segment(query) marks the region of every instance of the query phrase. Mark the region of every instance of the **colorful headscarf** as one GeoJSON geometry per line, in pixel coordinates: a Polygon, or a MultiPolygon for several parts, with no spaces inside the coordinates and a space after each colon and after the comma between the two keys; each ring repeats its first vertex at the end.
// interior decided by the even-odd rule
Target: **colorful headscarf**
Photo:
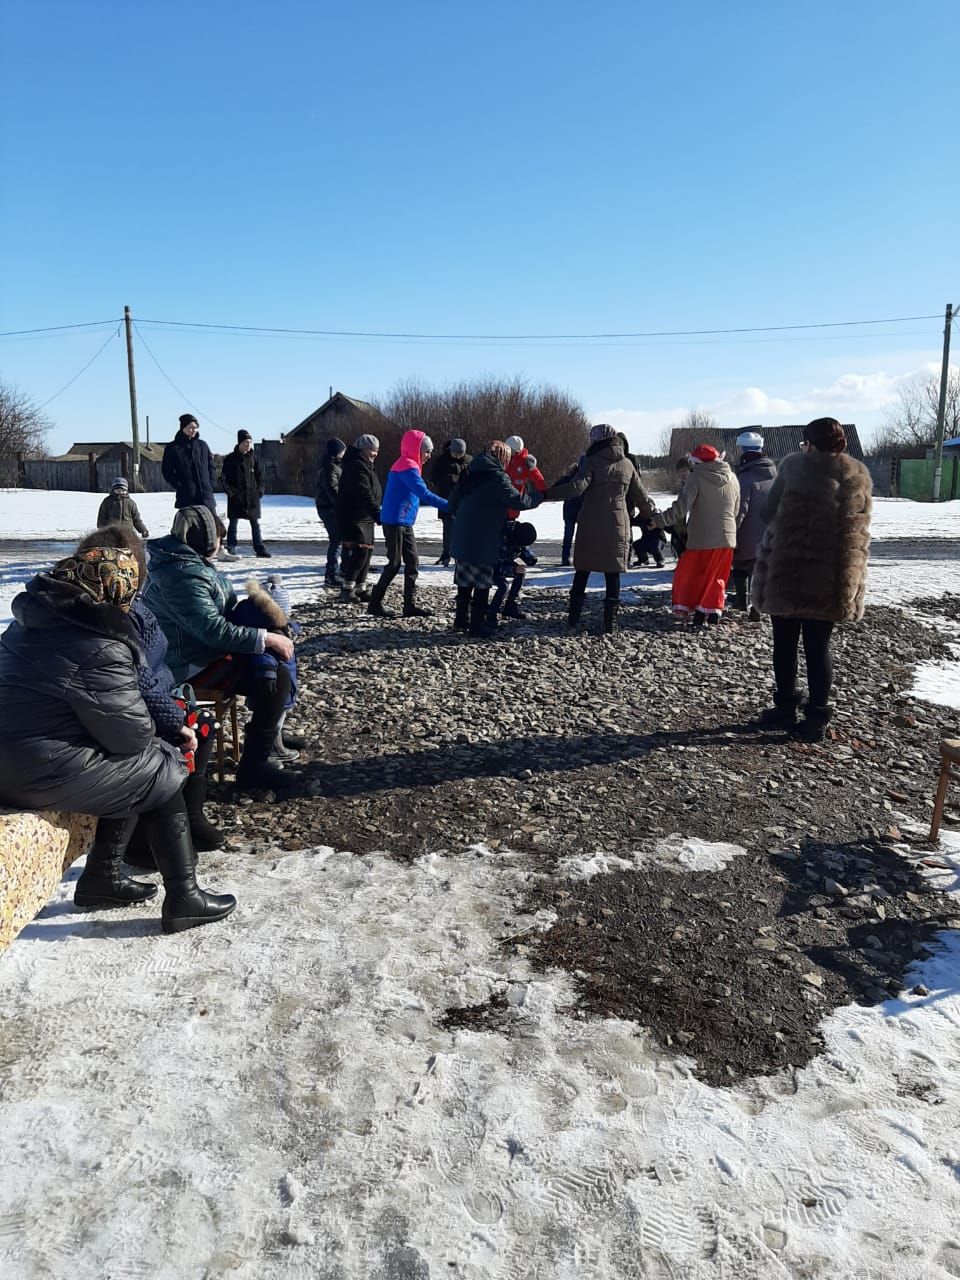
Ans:
{"type": "Polygon", "coordinates": [[[61,560],[54,565],[50,577],[78,587],[98,604],[110,604],[128,612],[139,588],[139,568],[136,558],[126,549],[106,546],[92,548],[61,560]]]}
{"type": "Polygon", "coordinates": [[[494,440],[487,445],[485,451],[492,457],[505,469],[509,465],[512,455],[512,448],[502,441],[498,440],[494,440]]]}

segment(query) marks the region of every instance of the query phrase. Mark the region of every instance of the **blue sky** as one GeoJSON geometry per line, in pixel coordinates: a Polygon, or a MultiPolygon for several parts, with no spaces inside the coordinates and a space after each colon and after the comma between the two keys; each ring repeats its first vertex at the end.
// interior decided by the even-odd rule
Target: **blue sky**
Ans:
{"type": "MultiPolygon", "coordinates": [[[[955,0],[777,3],[450,3],[169,2],[159,5],[7,0],[0,30],[0,92],[3,114],[0,331],[113,319],[129,304],[169,384],[137,338],[140,415],[150,414],[152,437],[166,440],[186,406],[199,408],[206,437],[222,447],[242,425],[259,437],[289,428],[325,399],[330,385],[365,398],[410,377],[437,384],[485,372],[553,382],[576,394],[591,415],[628,426],[636,448],[653,448],[658,429],[695,404],[712,408],[726,425],[798,421],[826,412],[871,429],[903,380],[939,363],[941,319],[850,329],[673,339],[574,341],[399,341],[241,335],[153,327],[152,319],[295,328],[441,334],[632,333],[938,315],[958,301],[956,67],[960,9],[955,0]]],[[[55,451],[76,438],[120,438],[130,431],[123,343],[114,337],[83,376],[49,404],[55,451]]],[[[111,335],[112,327],[0,340],[0,376],[43,402],[59,390],[111,335]]]]}

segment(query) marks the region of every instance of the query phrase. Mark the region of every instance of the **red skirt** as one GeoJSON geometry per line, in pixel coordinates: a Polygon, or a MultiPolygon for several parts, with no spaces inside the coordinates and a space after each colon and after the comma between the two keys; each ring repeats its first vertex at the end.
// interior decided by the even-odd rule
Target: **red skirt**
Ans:
{"type": "Polygon", "coordinates": [[[697,612],[720,615],[724,607],[727,582],[732,568],[733,548],[686,550],[682,553],[673,577],[672,600],[674,612],[683,614],[697,612]]]}

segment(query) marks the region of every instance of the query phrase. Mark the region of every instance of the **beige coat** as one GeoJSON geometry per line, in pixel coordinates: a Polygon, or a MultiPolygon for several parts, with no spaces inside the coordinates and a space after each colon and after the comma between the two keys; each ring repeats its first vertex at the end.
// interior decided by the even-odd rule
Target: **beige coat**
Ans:
{"type": "Polygon", "coordinates": [[[630,510],[637,510],[645,520],[652,516],[654,507],[640,480],[634,464],[626,458],[621,443],[611,440],[590,447],[576,475],[570,481],[553,486],[544,496],[546,500],[562,500],[583,495],[573,552],[573,562],[575,570],[595,572],[622,572],[628,568],[632,536],[630,510]]]}
{"type": "Polygon", "coordinates": [[[740,498],[739,482],[727,463],[719,459],[694,465],[683,486],[677,499],[668,510],[655,516],[655,523],[662,528],[671,526],[681,517],[686,518],[687,550],[734,548],[737,542],[737,516],[740,498]]]}
{"type": "Polygon", "coordinates": [[[865,465],[850,456],[815,452],[790,454],[782,463],[776,480],[766,495],[767,526],[760,544],[753,579],[753,604],[770,615],[842,622],[857,620],[863,616],[872,502],[872,480],[865,465]]]}

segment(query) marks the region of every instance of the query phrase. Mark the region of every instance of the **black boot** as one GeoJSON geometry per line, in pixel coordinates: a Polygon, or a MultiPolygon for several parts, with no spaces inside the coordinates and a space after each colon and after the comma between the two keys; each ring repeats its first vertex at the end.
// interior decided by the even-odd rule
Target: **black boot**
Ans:
{"type": "Polygon", "coordinates": [[[272,554],[265,546],[261,545],[255,549],[255,555],[259,558],[271,558],[272,554]]]}
{"type": "Polygon", "coordinates": [[[707,617],[702,611],[696,611],[695,610],[691,626],[696,629],[704,627],[706,623],[707,617]]]}
{"type": "Polygon", "coordinates": [[[153,898],[158,890],[155,885],[138,881],[124,874],[121,868],[127,844],[138,821],[137,814],[118,819],[101,818],[98,822],[94,844],[88,854],[86,866],[76,885],[73,905],[82,910],[105,909],[138,904],[153,898]]]}
{"type": "Polygon", "coordinates": [[[213,922],[230,914],[236,908],[236,898],[230,894],[212,894],[198,888],[195,873],[195,856],[187,814],[181,800],[179,806],[171,803],[142,816],[141,821],[145,826],[164,882],[165,894],[162,910],[162,929],[164,933],[174,933],[213,922]]]}
{"type": "Polygon", "coordinates": [[[797,717],[797,711],[801,700],[798,692],[784,693],[777,691],[774,695],[774,707],[765,709],[759,716],[759,722],[763,725],[769,727],[790,728],[795,724],[797,717]]]}
{"type": "Polygon", "coordinates": [[[404,577],[404,594],[403,617],[426,617],[433,616],[433,610],[417,604],[416,595],[416,578],[404,577]]]}
{"type": "Polygon", "coordinates": [[[129,865],[137,868],[152,871],[157,871],[156,862],[144,827],[139,820],[128,842],[122,860],[129,865]]]}
{"type": "Polygon", "coordinates": [[[515,576],[510,586],[502,612],[503,616],[517,620],[525,620],[526,616],[520,609],[518,602],[523,585],[523,577],[515,576]]]}
{"type": "Polygon", "coordinates": [[[575,592],[572,588],[569,599],[568,614],[568,625],[572,627],[576,626],[580,621],[584,600],[584,591],[575,592]]]}
{"type": "Polygon", "coordinates": [[[489,625],[487,619],[489,600],[489,590],[474,588],[470,604],[470,611],[469,634],[474,637],[486,638],[493,634],[493,629],[489,625]]]}
{"type": "Polygon", "coordinates": [[[603,634],[613,634],[617,629],[616,620],[619,609],[619,600],[605,600],[603,608],[603,634]]]}
{"type": "Polygon", "coordinates": [[[748,581],[746,575],[739,574],[733,579],[734,595],[734,603],[733,607],[738,610],[746,612],[748,607],[748,581]]]}
{"type": "Polygon", "coordinates": [[[290,787],[291,779],[284,769],[270,760],[271,751],[275,742],[275,730],[259,730],[248,722],[245,732],[243,748],[235,777],[235,788],[240,791],[282,791],[290,787]]]}
{"type": "Polygon", "coordinates": [[[378,584],[373,590],[370,595],[367,611],[372,616],[383,618],[392,618],[396,617],[396,612],[385,608],[382,603],[385,593],[385,587],[382,591],[378,584]]]}
{"type": "Polygon", "coordinates": [[[803,707],[804,715],[803,719],[796,724],[794,731],[797,737],[804,741],[812,743],[818,743],[823,741],[826,735],[827,726],[832,716],[832,709],[829,705],[817,706],[809,702],[803,707]]]}
{"type": "Polygon", "coordinates": [[[193,774],[188,779],[183,789],[184,802],[188,818],[195,851],[209,851],[222,847],[225,839],[223,833],[206,818],[203,811],[206,796],[208,780],[206,774],[201,775],[193,774]]]}
{"type": "Polygon", "coordinates": [[[455,613],[452,630],[466,632],[469,627],[469,622],[471,591],[470,586],[458,586],[457,591],[455,613]]]}

